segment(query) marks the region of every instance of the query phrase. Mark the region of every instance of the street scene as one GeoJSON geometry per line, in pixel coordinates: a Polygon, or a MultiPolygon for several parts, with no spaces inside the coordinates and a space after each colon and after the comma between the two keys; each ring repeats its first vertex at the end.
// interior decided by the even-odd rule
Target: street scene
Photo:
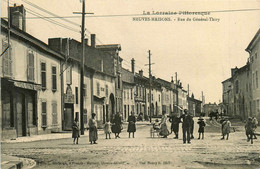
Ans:
{"type": "Polygon", "coordinates": [[[161,168],[229,168],[233,169],[246,168],[258,169],[260,165],[260,89],[259,85],[260,51],[260,2],[250,0],[248,3],[228,1],[189,1],[167,0],[163,3],[156,0],[146,1],[106,0],[102,1],[88,0],[65,0],[61,1],[45,0],[2,0],[1,4],[0,77],[0,101],[1,169],[20,168],[161,168]]]}
{"type": "MultiPolygon", "coordinates": [[[[259,149],[260,143],[256,140],[253,145],[247,142],[242,126],[235,126],[237,132],[231,131],[229,140],[221,140],[220,126],[207,120],[206,130],[205,135],[203,140],[198,140],[198,125],[195,125],[194,134],[195,138],[191,140],[191,144],[183,144],[182,139],[182,130],[180,130],[180,139],[173,139],[174,134],[169,135],[167,139],[156,136],[153,138],[150,137],[150,131],[151,125],[148,123],[137,123],[137,130],[135,138],[128,138],[128,134],[124,128],[119,139],[115,139],[114,135],[109,139],[105,139],[104,131],[99,131],[98,145],[91,145],[88,141],[88,136],[80,137],[79,144],[72,144],[72,140],[71,135],[67,136],[69,138],[45,140],[34,138],[25,142],[19,142],[19,140],[2,143],[2,153],[22,158],[33,159],[37,164],[34,168],[232,168],[236,169],[241,168],[259,168],[260,162],[259,156],[260,154],[259,149]]],[[[25,160],[24,166],[29,168],[36,164],[33,162],[29,162],[25,160]]]]}

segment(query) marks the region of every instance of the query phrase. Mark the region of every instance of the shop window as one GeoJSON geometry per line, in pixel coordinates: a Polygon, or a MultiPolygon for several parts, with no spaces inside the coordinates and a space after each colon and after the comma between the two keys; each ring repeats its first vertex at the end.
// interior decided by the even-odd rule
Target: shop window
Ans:
{"type": "Polygon", "coordinates": [[[11,106],[12,102],[11,104],[11,95],[6,91],[5,91],[2,96],[2,108],[3,122],[2,120],[3,124],[3,128],[6,128],[13,127],[13,116],[11,106]]]}
{"type": "Polygon", "coordinates": [[[57,70],[56,66],[52,66],[52,91],[57,91],[57,70]]]}
{"type": "Polygon", "coordinates": [[[46,63],[45,62],[41,62],[41,79],[42,89],[45,90],[46,88],[46,63]]]}

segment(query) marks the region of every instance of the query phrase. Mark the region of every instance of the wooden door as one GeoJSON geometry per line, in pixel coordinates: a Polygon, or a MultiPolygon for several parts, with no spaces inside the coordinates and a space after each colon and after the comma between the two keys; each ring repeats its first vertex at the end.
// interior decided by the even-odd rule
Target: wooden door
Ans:
{"type": "Polygon", "coordinates": [[[64,115],[64,122],[65,124],[64,129],[67,130],[72,130],[73,118],[73,113],[72,108],[65,108],[64,115]]]}
{"type": "Polygon", "coordinates": [[[24,100],[24,95],[20,93],[18,93],[16,98],[17,98],[16,104],[17,118],[17,133],[18,137],[24,136],[26,135],[25,126],[25,116],[24,105],[25,107],[24,100]]]}

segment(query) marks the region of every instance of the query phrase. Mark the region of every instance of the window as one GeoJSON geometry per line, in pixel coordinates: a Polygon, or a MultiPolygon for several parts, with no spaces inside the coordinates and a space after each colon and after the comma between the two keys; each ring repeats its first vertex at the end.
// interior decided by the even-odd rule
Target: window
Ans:
{"type": "Polygon", "coordinates": [[[132,93],[130,93],[131,97],[131,101],[133,99],[132,88],[130,92],[132,93]]]}
{"type": "Polygon", "coordinates": [[[100,94],[100,85],[98,81],[97,83],[97,96],[101,95],[100,94]]]}
{"type": "Polygon", "coordinates": [[[57,112],[57,102],[55,101],[53,102],[52,103],[52,125],[57,125],[58,124],[58,120],[57,117],[58,119],[57,112]]]}
{"type": "Polygon", "coordinates": [[[256,52],[255,54],[255,58],[256,60],[258,56],[256,52]]]}
{"type": "Polygon", "coordinates": [[[118,89],[122,88],[121,87],[120,82],[120,75],[118,75],[118,89]]]}
{"type": "Polygon", "coordinates": [[[106,94],[106,97],[108,97],[108,85],[105,85],[106,90],[105,88],[106,92],[105,90],[106,94]]]}
{"type": "Polygon", "coordinates": [[[129,90],[127,90],[127,99],[129,99],[129,90]]]}
{"type": "Polygon", "coordinates": [[[238,79],[235,83],[235,90],[238,95],[239,87],[238,79]]]}
{"type": "Polygon", "coordinates": [[[55,91],[57,90],[57,73],[56,66],[52,66],[52,90],[55,91]]]}
{"type": "Polygon", "coordinates": [[[142,90],[142,87],[138,88],[140,89],[139,93],[141,97],[142,90]]]}
{"type": "Polygon", "coordinates": [[[11,104],[12,106],[11,92],[9,92],[6,90],[2,90],[3,93],[2,98],[2,122],[3,128],[6,128],[13,127],[13,115],[12,108],[11,104]]]}
{"type": "Polygon", "coordinates": [[[78,103],[78,87],[75,87],[75,96],[76,98],[75,99],[77,105],[78,103]]]}
{"type": "Polygon", "coordinates": [[[45,62],[41,62],[41,79],[42,89],[45,90],[46,88],[46,63],[45,62]]]}
{"type": "Polygon", "coordinates": [[[47,127],[47,102],[46,101],[42,101],[42,127],[47,127]]]}
{"type": "Polygon", "coordinates": [[[28,51],[28,58],[27,71],[27,75],[28,81],[34,81],[34,55],[33,51],[29,50],[28,51]]]}
{"type": "Polygon", "coordinates": [[[256,86],[257,89],[258,87],[258,71],[256,71],[255,74],[256,86]]]}
{"type": "Polygon", "coordinates": [[[3,61],[2,59],[3,64],[2,62],[3,68],[3,75],[9,77],[13,76],[12,75],[12,55],[11,57],[12,52],[12,48],[10,46],[7,50],[8,44],[8,42],[6,41],[2,41],[2,50],[3,52],[6,48],[7,49],[5,53],[2,56],[3,61]]]}
{"type": "Polygon", "coordinates": [[[69,66],[69,64],[66,70],[66,83],[68,84],[72,84],[72,66],[69,66]]]}
{"type": "Polygon", "coordinates": [[[136,96],[138,96],[138,86],[136,86],[136,96]]]}
{"type": "Polygon", "coordinates": [[[83,93],[83,94],[86,98],[87,94],[87,86],[88,85],[84,84],[83,93]]]}
{"type": "Polygon", "coordinates": [[[124,99],[126,99],[126,91],[124,91],[124,99]]]}
{"type": "Polygon", "coordinates": [[[100,61],[101,70],[99,71],[103,72],[103,60],[100,61]]]}

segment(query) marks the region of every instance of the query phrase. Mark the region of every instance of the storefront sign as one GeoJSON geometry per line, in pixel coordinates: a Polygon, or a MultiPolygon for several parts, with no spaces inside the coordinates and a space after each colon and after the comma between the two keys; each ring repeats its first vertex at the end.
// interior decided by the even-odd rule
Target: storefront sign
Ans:
{"type": "Polygon", "coordinates": [[[26,89],[39,91],[40,89],[41,91],[41,86],[39,85],[29,83],[21,82],[14,82],[14,86],[26,89]]]}

